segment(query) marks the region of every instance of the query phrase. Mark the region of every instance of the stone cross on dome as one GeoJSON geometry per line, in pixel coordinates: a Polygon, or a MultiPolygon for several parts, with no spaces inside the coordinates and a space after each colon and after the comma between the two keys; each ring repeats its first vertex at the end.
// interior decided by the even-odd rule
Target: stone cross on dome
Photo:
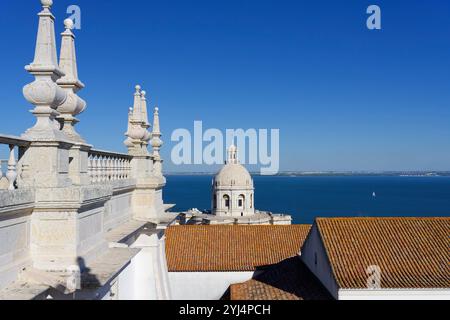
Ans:
{"type": "Polygon", "coordinates": [[[237,148],[233,143],[229,148],[227,153],[228,155],[227,164],[237,164],[239,163],[238,156],[238,152],[237,148]]]}

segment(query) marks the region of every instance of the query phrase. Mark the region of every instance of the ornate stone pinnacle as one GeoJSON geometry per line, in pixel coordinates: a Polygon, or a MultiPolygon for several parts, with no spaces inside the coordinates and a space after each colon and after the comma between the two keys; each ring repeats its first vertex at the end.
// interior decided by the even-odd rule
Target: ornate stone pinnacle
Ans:
{"type": "Polygon", "coordinates": [[[151,127],[148,121],[148,116],[147,105],[146,92],[142,90],[141,95],[141,99],[142,119],[142,124],[141,124],[145,131],[145,135],[143,139],[145,146],[147,146],[152,137],[150,132],[147,130],[151,127]]]}
{"type": "Polygon", "coordinates": [[[140,85],[136,85],[135,88],[134,98],[133,111],[133,121],[136,122],[142,122],[142,116],[141,97],[141,87],[140,85]]]}
{"type": "Polygon", "coordinates": [[[57,84],[66,91],[68,99],[56,109],[60,114],[58,120],[61,124],[63,132],[72,140],[83,143],[86,143],[75,130],[74,126],[79,121],[74,117],[86,110],[86,102],[76,94],[79,91],[84,88],[84,84],[78,79],[78,72],[76,56],[75,41],[75,37],[71,30],[73,27],[73,21],[70,19],[66,19],[64,23],[66,30],[61,34],[62,40],[59,67],[65,72],[65,76],[61,78],[57,81],[57,84]]]}
{"type": "Polygon", "coordinates": [[[128,148],[134,147],[133,146],[132,138],[128,137],[129,132],[131,132],[132,126],[131,121],[133,114],[133,108],[129,108],[128,117],[128,122],[127,131],[125,134],[126,137],[127,135],[127,139],[124,141],[124,145],[128,148]]]}
{"type": "Polygon", "coordinates": [[[130,154],[137,156],[147,156],[148,152],[146,148],[146,144],[144,140],[148,132],[145,127],[144,129],[142,118],[142,107],[141,88],[138,84],[135,88],[134,100],[134,104],[132,110],[130,109],[128,130],[126,134],[128,138],[124,143],[128,148],[130,154]]]}
{"type": "Polygon", "coordinates": [[[159,152],[161,147],[163,144],[162,140],[160,139],[162,135],[160,131],[159,109],[159,108],[156,107],[154,113],[153,129],[152,134],[152,139],[151,143],[153,148],[153,154],[159,156],[159,152]]]}
{"type": "Polygon", "coordinates": [[[153,127],[151,144],[153,149],[154,167],[154,174],[157,176],[162,176],[162,165],[163,161],[161,158],[160,154],[160,150],[164,142],[160,139],[162,135],[160,129],[159,108],[155,106],[154,112],[153,127]]]}
{"type": "Polygon", "coordinates": [[[56,111],[57,107],[66,101],[68,94],[55,83],[65,73],[58,67],[54,25],[54,17],[50,11],[51,5],[54,3],[50,0],[41,0],[44,10],[39,13],[39,22],[35,54],[33,62],[24,68],[31,74],[35,76],[35,81],[25,86],[23,90],[24,96],[29,102],[35,106],[33,113],[37,119],[35,126],[27,131],[24,135],[27,138],[34,140],[60,140],[66,138],[64,134],[59,131],[59,124],[55,119],[58,114],[56,111]]]}
{"type": "Polygon", "coordinates": [[[150,127],[148,119],[147,101],[146,96],[146,91],[142,91],[141,94],[141,100],[142,116],[142,120],[145,127],[146,125],[146,129],[148,129],[150,127]]]}

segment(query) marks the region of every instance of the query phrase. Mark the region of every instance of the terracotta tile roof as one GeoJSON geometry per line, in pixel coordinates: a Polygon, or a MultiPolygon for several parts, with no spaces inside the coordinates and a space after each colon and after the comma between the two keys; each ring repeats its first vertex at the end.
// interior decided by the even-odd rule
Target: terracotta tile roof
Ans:
{"type": "Polygon", "coordinates": [[[303,263],[299,257],[293,257],[269,268],[270,269],[257,276],[253,279],[244,283],[231,285],[230,288],[230,300],[328,300],[332,299],[328,292],[303,263]]]}
{"type": "Polygon", "coordinates": [[[277,288],[262,282],[253,279],[244,283],[231,285],[230,288],[230,300],[236,301],[237,300],[245,300],[249,301],[254,300],[300,300],[300,298],[293,294],[277,288]]]}
{"type": "Polygon", "coordinates": [[[381,288],[402,288],[406,289],[423,288],[450,288],[450,217],[445,218],[339,218],[335,219],[319,218],[316,222],[339,288],[367,288],[367,268],[372,265],[378,265],[381,269],[381,288]]]}
{"type": "Polygon", "coordinates": [[[275,264],[290,257],[297,255],[312,225],[299,225],[241,226],[219,225],[187,226],[170,226],[166,231],[166,253],[169,272],[201,272],[254,271],[257,267],[275,264]]]}

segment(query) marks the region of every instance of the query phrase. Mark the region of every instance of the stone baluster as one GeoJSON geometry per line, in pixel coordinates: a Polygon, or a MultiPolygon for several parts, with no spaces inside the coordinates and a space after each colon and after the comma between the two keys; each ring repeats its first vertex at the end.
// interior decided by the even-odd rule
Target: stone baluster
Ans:
{"type": "Polygon", "coordinates": [[[119,180],[120,179],[119,176],[119,158],[115,158],[114,162],[115,174],[114,173],[115,180],[119,180]]]}
{"type": "Polygon", "coordinates": [[[109,181],[109,158],[105,156],[103,159],[104,172],[105,178],[104,176],[104,181],[109,181]]]}
{"type": "Polygon", "coordinates": [[[113,179],[113,162],[112,157],[108,157],[107,160],[107,166],[108,170],[107,179],[108,181],[112,181],[113,179]]]}
{"type": "Polygon", "coordinates": [[[130,166],[129,161],[130,160],[126,159],[124,161],[124,175],[125,179],[129,179],[130,178],[129,173],[130,168],[128,167],[130,166]]]}
{"type": "Polygon", "coordinates": [[[127,179],[128,178],[127,175],[127,161],[126,159],[122,159],[122,173],[123,179],[127,179]]]}
{"type": "Polygon", "coordinates": [[[126,162],[126,178],[129,179],[131,175],[131,164],[130,160],[127,159],[126,162]]]}
{"type": "Polygon", "coordinates": [[[103,159],[102,161],[103,181],[108,181],[108,158],[105,156],[101,158],[103,159]]]}
{"type": "Polygon", "coordinates": [[[102,159],[102,176],[103,174],[102,181],[106,182],[107,180],[108,182],[108,158],[105,156],[103,156],[102,159]]]}
{"type": "Polygon", "coordinates": [[[100,183],[104,181],[103,178],[104,177],[103,170],[104,170],[103,165],[103,158],[102,156],[98,156],[98,178],[97,182],[100,183]]]}
{"type": "Polygon", "coordinates": [[[102,181],[101,179],[102,175],[102,164],[100,160],[100,156],[95,156],[95,182],[98,183],[102,181]]]}
{"type": "Polygon", "coordinates": [[[97,158],[96,156],[92,156],[92,178],[91,182],[94,183],[98,182],[97,181],[97,173],[98,175],[97,166],[97,158]]]}
{"type": "Polygon", "coordinates": [[[88,169],[89,179],[92,181],[90,182],[94,181],[94,157],[90,156],[91,157],[88,157],[89,164],[88,165],[88,169]]]}
{"type": "Polygon", "coordinates": [[[96,181],[96,157],[94,155],[90,155],[91,167],[91,171],[90,175],[91,179],[91,183],[95,183],[96,181]]]}
{"type": "Polygon", "coordinates": [[[119,158],[115,158],[115,162],[114,160],[115,166],[115,180],[119,180],[120,178],[120,174],[119,169],[120,171],[119,164],[119,160],[120,162],[119,158]]]}
{"type": "Polygon", "coordinates": [[[114,180],[114,159],[113,157],[109,157],[109,180],[112,181],[114,180]]]}
{"type": "Polygon", "coordinates": [[[112,157],[111,162],[111,168],[112,172],[111,179],[112,181],[116,181],[117,179],[117,169],[116,162],[117,158],[116,157],[112,157]]]}
{"type": "Polygon", "coordinates": [[[124,161],[123,159],[119,159],[119,177],[120,179],[124,179],[125,178],[124,171],[124,161]]]}
{"type": "Polygon", "coordinates": [[[99,156],[95,156],[95,183],[97,183],[101,182],[101,167],[100,158],[99,156]]]}
{"type": "Polygon", "coordinates": [[[6,174],[6,177],[9,183],[8,191],[9,189],[10,191],[15,189],[15,182],[17,178],[16,162],[14,150],[14,145],[9,145],[10,153],[8,163],[8,170],[6,174]]]}
{"type": "Polygon", "coordinates": [[[121,180],[122,179],[121,174],[121,168],[120,166],[121,162],[121,158],[117,158],[116,161],[116,172],[117,180],[121,180]]]}
{"type": "Polygon", "coordinates": [[[123,166],[122,168],[123,163],[123,159],[121,158],[119,158],[118,161],[118,175],[119,179],[124,179],[123,174],[123,166]]]}
{"type": "Polygon", "coordinates": [[[115,181],[116,179],[116,174],[115,161],[115,157],[111,157],[110,164],[110,168],[111,166],[110,171],[111,172],[110,179],[111,181],[115,181]]]}
{"type": "Polygon", "coordinates": [[[106,156],[102,156],[102,181],[105,182],[108,180],[108,173],[107,162],[107,158],[106,156]]]}

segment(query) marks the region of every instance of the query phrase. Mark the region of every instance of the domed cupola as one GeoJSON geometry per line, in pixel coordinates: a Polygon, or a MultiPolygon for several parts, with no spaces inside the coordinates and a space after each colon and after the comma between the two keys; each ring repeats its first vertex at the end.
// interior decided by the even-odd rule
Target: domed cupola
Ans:
{"type": "Polygon", "coordinates": [[[238,156],[238,149],[233,145],[228,149],[227,156],[227,161],[223,168],[218,173],[213,180],[213,189],[212,210],[214,214],[222,216],[239,217],[253,215],[255,211],[254,208],[254,189],[253,180],[246,168],[239,163],[238,156]]]}

